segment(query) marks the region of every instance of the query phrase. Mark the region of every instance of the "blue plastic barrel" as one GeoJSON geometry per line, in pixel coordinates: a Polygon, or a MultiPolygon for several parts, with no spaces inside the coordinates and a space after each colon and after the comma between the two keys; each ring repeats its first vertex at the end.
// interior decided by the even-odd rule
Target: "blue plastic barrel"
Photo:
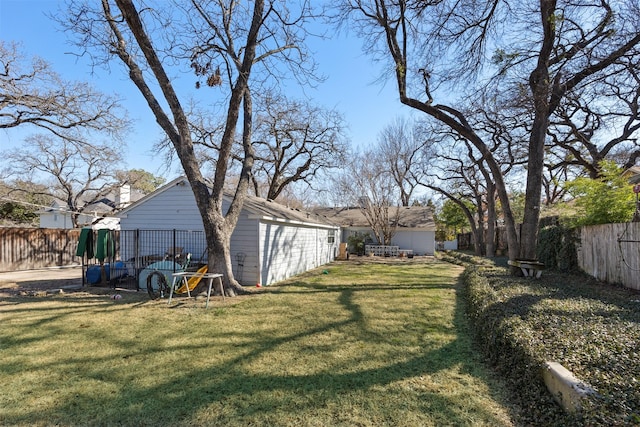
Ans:
{"type": "MultiPolygon", "coordinates": [[[[92,265],[87,269],[86,274],[86,281],[90,284],[96,284],[101,282],[101,265],[92,265]]],[[[106,277],[108,281],[110,274],[109,269],[109,265],[105,263],[104,267],[106,272],[106,277]]]]}

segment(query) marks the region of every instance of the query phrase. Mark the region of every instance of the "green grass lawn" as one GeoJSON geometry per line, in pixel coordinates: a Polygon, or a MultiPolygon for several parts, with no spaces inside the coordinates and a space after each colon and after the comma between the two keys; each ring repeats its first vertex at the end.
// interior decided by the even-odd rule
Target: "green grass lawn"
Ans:
{"type": "Polygon", "coordinates": [[[433,261],[425,263],[361,264],[352,262],[332,264],[251,296],[221,301],[218,296],[207,311],[202,301],[181,302],[169,308],[164,301],[150,301],[141,293],[124,294],[122,300],[112,301],[109,296],[86,293],[39,297],[20,297],[0,300],[0,425],[223,425],[330,426],[511,425],[502,389],[491,377],[472,347],[457,287],[461,268],[433,261]]]}

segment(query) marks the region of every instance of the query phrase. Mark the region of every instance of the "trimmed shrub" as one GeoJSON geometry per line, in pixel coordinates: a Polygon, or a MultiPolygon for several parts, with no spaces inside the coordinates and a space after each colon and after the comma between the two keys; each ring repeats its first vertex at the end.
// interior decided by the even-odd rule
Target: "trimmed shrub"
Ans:
{"type": "Polygon", "coordinates": [[[576,229],[557,224],[544,227],[539,231],[536,249],[538,260],[543,263],[547,269],[554,269],[563,272],[571,272],[579,270],[577,255],[577,245],[578,241],[576,229]]]}
{"type": "MultiPolygon", "coordinates": [[[[640,364],[636,361],[640,350],[640,292],[602,283],[585,275],[545,272],[541,278],[534,280],[510,276],[506,268],[485,264],[481,266],[472,257],[462,277],[466,307],[478,346],[512,391],[513,401],[522,411],[521,419],[515,421],[523,425],[571,426],[576,425],[601,426],[621,426],[640,425],[640,364]],[[575,416],[564,413],[543,384],[540,367],[546,360],[559,362],[582,380],[594,387],[597,393],[584,402],[582,413],[575,416]]],[[[447,256],[463,263],[457,255],[452,253],[447,256]]]]}
{"type": "Polygon", "coordinates": [[[529,298],[513,298],[509,293],[503,293],[489,282],[475,267],[467,267],[462,277],[465,288],[465,299],[475,338],[483,353],[490,363],[501,376],[512,393],[513,400],[522,410],[520,422],[525,425],[580,425],[579,420],[563,412],[549,393],[542,380],[541,371],[544,362],[543,351],[540,347],[535,333],[522,318],[524,307],[530,304],[529,298]]]}

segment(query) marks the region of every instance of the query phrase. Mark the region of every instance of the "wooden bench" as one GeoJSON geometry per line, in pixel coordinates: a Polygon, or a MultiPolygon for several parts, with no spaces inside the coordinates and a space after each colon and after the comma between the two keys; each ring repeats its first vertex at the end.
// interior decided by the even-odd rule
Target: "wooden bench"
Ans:
{"type": "Polygon", "coordinates": [[[545,267],[544,264],[539,262],[535,260],[509,260],[508,264],[515,267],[519,267],[523,273],[524,277],[538,278],[540,277],[545,267]]]}

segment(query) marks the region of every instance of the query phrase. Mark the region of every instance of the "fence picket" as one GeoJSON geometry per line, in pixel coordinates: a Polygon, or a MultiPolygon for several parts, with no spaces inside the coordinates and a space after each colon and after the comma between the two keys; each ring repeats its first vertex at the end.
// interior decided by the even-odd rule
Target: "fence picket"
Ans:
{"type": "MultiPolygon", "coordinates": [[[[632,289],[640,290],[640,223],[622,223],[620,224],[608,224],[582,227],[579,234],[581,242],[578,249],[578,265],[586,273],[600,280],[614,284],[619,284],[632,289]]],[[[474,248],[471,233],[458,234],[458,248],[462,250],[474,248]]],[[[506,254],[507,248],[504,229],[499,227],[495,232],[500,233],[496,239],[499,242],[496,248],[506,254]]]]}
{"type": "Polygon", "coordinates": [[[63,266],[79,264],[81,260],[75,256],[75,251],[81,230],[28,228],[18,228],[8,227],[0,229],[0,271],[8,271],[33,269],[56,266],[63,266]]]}
{"type": "Polygon", "coordinates": [[[640,290],[640,223],[622,223],[620,224],[610,224],[582,227],[580,232],[581,244],[578,253],[578,261],[580,268],[590,275],[600,280],[615,284],[619,284],[633,289],[640,290]]]}

